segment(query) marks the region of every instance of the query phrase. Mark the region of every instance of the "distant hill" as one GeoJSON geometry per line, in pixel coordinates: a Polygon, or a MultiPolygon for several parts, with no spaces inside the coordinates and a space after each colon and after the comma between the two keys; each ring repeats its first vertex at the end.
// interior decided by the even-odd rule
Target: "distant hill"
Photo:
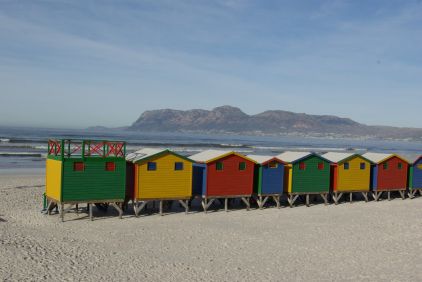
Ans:
{"type": "Polygon", "coordinates": [[[179,110],[167,109],[145,111],[128,129],[135,131],[160,131],[183,132],[231,133],[240,134],[267,135],[289,135],[323,137],[336,137],[371,138],[422,140],[422,129],[412,128],[402,128],[383,126],[369,126],[354,121],[348,118],[326,115],[311,115],[280,110],[275,110],[267,111],[254,115],[248,115],[238,108],[230,106],[221,106],[210,111],[208,110],[196,109],[184,111],[179,110]]]}

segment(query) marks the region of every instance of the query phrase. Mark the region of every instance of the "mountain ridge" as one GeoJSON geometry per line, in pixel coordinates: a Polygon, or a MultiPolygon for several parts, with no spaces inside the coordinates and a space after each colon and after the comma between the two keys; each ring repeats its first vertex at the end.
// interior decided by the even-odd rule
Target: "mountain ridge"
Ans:
{"type": "Polygon", "coordinates": [[[340,117],[333,115],[313,115],[282,110],[269,110],[253,115],[249,115],[245,113],[239,108],[226,105],[215,108],[211,110],[198,109],[186,110],[162,109],[145,111],[140,116],[128,129],[134,131],[206,132],[211,133],[227,133],[261,135],[292,135],[316,137],[322,137],[326,136],[337,137],[353,137],[420,140],[422,141],[422,129],[418,128],[409,128],[386,126],[371,126],[360,123],[348,118],[340,117]]]}

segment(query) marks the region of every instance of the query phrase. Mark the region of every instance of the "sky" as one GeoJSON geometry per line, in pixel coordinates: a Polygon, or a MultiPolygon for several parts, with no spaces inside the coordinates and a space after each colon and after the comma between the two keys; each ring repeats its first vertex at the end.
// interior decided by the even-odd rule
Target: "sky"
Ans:
{"type": "Polygon", "coordinates": [[[146,110],[169,108],[185,110],[195,108],[211,109],[223,105],[237,106],[249,114],[278,109],[311,114],[325,114],[348,117],[365,124],[411,127],[422,127],[420,115],[422,104],[422,1],[356,0],[345,1],[209,0],[148,1],[0,0],[0,125],[81,128],[97,125],[110,126],[129,126],[146,110]]]}

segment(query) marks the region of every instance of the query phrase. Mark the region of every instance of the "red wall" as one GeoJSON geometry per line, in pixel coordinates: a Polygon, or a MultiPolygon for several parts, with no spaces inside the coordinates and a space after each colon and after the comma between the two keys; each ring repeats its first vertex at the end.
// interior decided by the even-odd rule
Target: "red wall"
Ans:
{"type": "Polygon", "coordinates": [[[378,177],[377,190],[381,190],[398,189],[407,187],[408,165],[406,162],[396,157],[393,157],[382,163],[378,165],[378,177]],[[385,170],[382,165],[386,162],[388,163],[388,169],[385,170]],[[398,169],[398,162],[402,163],[402,169],[398,169]]]}
{"type": "Polygon", "coordinates": [[[231,155],[217,161],[222,161],[224,168],[221,172],[216,170],[216,166],[217,160],[207,165],[207,187],[206,196],[224,196],[247,195],[252,195],[253,189],[254,163],[235,155],[231,155]],[[242,171],[239,170],[239,162],[246,162],[246,170],[242,171]]]}

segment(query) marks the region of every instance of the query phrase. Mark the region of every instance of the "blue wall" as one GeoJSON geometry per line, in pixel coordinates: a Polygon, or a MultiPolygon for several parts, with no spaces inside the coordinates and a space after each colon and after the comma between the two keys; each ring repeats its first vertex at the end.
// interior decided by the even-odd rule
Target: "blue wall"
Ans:
{"type": "Polygon", "coordinates": [[[284,175],[284,165],[280,163],[279,163],[277,168],[270,168],[266,165],[262,166],[262,194],[279,194],[283,193],[284,175]]]}
{"type": "Polygon", "coordinates": [[[193,196],[200,195],[205,195],[206,185],[206,165],[204,164],[194,164],[193,167],[192,188],[192,194],[193,196]]]}
{"type": "Polygon", "coordinates": [[[371,182],[371,188],[374,192],[375,191],[377,190],[377,186],[378,170],[378,165],[371,165],[371,176],[370,174],[371,182]]]}
{"type": "Polygon", "coordinates": [[[413,165],[413,179],[412,188],[422,188],[422,169],[419,169],[418,166],[421,165],[422,165],[422,160],[421,158],[418,162],[413,165]]]}

